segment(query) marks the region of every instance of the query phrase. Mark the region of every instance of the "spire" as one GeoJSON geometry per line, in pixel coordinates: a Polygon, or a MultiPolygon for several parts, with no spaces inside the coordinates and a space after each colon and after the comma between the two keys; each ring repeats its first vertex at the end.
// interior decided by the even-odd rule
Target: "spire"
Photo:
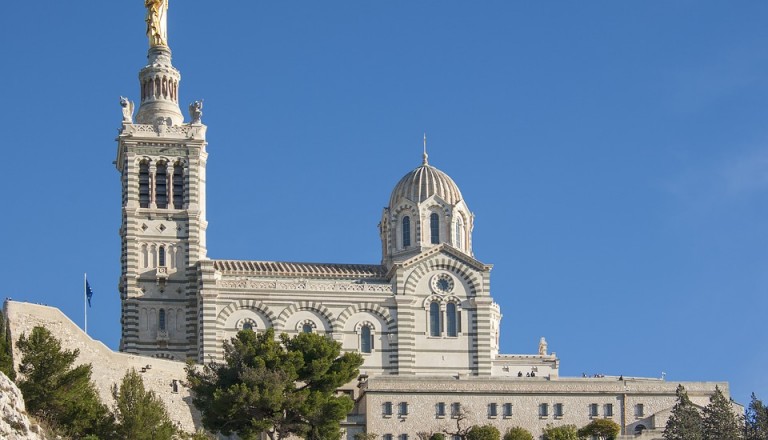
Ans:
{"type": "Polygon", "coordinates": [[[428,164],[427,143],[426,133],[424,133],[423,142],[423,166],[427,166],[428,164]]]}
{"type": "Polygon", "coordinates": [[[168,0],[145,0],[145,6],[147,10],[146,21],[147,25],[146,32],[149,40],[148,63],[139,73],[141,92],[141,101],[135,121],[140,124],[152,124],[179,125],[183,123],[183,117],[178,102],[178,89],[181,75],[173,66],[171,60],[171,51],[167,44],[167,28],[168,0]]]}

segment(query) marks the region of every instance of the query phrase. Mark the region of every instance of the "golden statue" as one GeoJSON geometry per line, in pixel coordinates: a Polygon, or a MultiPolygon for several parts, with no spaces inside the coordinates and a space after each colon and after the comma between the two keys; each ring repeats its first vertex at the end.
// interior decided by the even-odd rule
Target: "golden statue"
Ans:
{"type": "Polygon", "coordinates": [[[167,46],[167,20],[168,0],[145,0],[145,6],[147,9],[146,24],[147,22],[147,35],[149,38],[150,47],[159,46],[167,46]]]}

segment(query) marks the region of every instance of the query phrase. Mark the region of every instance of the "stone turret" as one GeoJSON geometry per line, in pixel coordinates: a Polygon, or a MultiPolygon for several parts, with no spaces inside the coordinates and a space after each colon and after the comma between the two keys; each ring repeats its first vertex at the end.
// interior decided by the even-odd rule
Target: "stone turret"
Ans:
{"type": "Polygon", "coordinates": [[[139,76],[141,91],[141,103],[135,121],[140,124],[181,125],[183,120],[178,101],[178,92],[181,76],[179,71],[173,67],[171,60],[171,50],[166,45],[151,46],[148,52],[148,65],[141,69],[139,76]]]}

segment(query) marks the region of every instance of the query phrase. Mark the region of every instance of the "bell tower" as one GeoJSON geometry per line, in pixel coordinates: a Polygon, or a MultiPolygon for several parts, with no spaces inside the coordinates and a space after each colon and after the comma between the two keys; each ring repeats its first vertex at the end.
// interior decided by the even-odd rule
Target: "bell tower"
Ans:
{"type": "Polygon", "coordinates": [[[121,175],[122,196],[121,251],[121,276],[118,284],[121,301],[121,351],[143,355],[184,360],[197,357],[197,262],[206,258],[205,230],[207,225],[205,211],[206,126],[202,124],[202,101],[197,101],[189,106],[190,121],[186,123],[179,107],[179,86],[181,75],[172,65],[170,48],[167,43],[167,22],[168,0],[146,0],[147,13],[148,63],[139,73],[141,102],[134,119],[133,102],[121,97],[122,125],[119,130],[116,166],[121,175]]]}

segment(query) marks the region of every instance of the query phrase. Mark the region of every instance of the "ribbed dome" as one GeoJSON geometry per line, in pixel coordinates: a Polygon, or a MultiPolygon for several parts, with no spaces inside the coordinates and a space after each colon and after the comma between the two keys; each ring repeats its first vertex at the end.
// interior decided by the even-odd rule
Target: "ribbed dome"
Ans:
{"type": "Polygon", "coordinates": [[[425,157],[424,163],[420,166],[407,174],[398,182],[391,194],[389,205],[391,209],[397,202],[400,198],[406,198],[414,202],[419,203],[434,195],[438,196],[449,204],[454,205],[463,199],[458,187],[455,183],[447,174],[428,164],[425,157]]]}

